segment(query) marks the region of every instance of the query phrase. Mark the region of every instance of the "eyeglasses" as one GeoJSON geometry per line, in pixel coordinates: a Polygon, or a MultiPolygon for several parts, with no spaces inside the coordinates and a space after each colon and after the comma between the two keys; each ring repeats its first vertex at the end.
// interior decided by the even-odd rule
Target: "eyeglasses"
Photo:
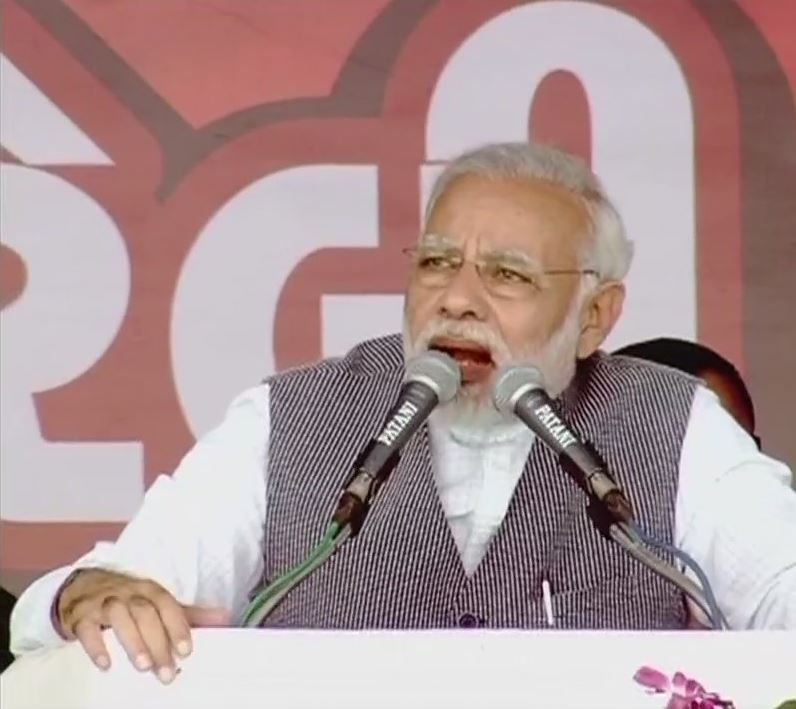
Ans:
{"type": "Polygon", "coordinates": [[[519,299],[533,296],[543,291],[548,285],[545,280],[547,276],[570,275],[600,275],[595,269],[536,269],[525,263],[521,257],[494,255],[472,260],[465,258],[458,249],[421,247],[411,247],[402,251],[412,259],[412,275],[422,286],[430,288],[446,288],[466,263],[472,263],[487,291],[495,297],[510,299],[519,299]]]}

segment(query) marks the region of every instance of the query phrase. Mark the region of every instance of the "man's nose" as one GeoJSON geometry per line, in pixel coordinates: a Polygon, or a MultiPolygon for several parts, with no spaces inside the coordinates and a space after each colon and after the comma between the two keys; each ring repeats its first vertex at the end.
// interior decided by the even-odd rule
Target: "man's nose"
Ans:
{"type": "Polygon", "coordinates": [[[451,319],[471,319],[480,321],[486,319],[487,309],[486,295],[483,283],[474,264],[465,262],[453,276],[445,288],[440,301],[440,314],[451,319]]]}

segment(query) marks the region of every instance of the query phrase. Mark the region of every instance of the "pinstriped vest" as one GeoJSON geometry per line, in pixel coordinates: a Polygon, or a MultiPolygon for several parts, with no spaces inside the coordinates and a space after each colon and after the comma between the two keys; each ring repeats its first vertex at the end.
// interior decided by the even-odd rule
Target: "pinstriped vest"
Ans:
{"type": "MultiPolygon", "coordinates": [[[[474,575],[466,576],[435,487],[427,433],[425,426],[407,443],[400,462],[377,496],[362,531],[322,568],[291,593],[266,622],[268,626],[320,628],[434,628],[464,626],[546,628],[541,589],[543,578],[550,582],[557,628],[660,629],[682,627],[686,620],[682,595],[600,536],[586,517],[584,495],[559,467],[549,449],[535,442],[504,519],[474,575]]],[[[303,559],[320,538],[359,450],[375,435],[400,388],[403,362],[399,335],[363,342],[342,358],[279,374],[270,379],[271,421],[265,532],[265,580],[271,580],[303,559]]],[[[593,442],[632,501],[640,524],[661,540],[672,541],[679,456],[695,386],[694,381],[671,370],[625,358],[598,354],[580,363],[574,382],[557,403],[576,431],[593,442]]]]}

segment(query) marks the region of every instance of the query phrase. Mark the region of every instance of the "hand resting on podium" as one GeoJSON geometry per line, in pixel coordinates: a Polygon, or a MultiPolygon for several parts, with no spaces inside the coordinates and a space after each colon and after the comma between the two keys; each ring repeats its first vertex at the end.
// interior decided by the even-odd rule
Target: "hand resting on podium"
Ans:
{"type": "Polygon", "coordinates": [[[175,677],[175,656],[186,657],[192,650],[190,627],[228,626],[230,620],[229,613],[223,609],[182,605],[163,587],[153,581],[101,569],[82,569],[63,587],[56,604],[54,622],[65,639],[77,639],[96,666],[103,670],[110,668],[110,657],[103,639],[102,630],[112,628],[133,665],[141,671],[153,670],[164,684],[169,682],[175,677]]]}

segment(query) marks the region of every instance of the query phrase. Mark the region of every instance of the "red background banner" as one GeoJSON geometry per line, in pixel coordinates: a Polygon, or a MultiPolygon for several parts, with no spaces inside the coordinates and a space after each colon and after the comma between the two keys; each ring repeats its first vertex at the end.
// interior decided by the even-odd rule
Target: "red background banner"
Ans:
{"type": "Polygon", "coordinates": [[[692,335],[736,361],[751,386],[767,451],[796,465],[791,409],[794,396],[796,221],[796,42],[796,5],[776,0],[574,2],[486,0],[337,0],[174,2],[166,3],[6,0],[3,4],[3,242],[2,251],[3,359],[2,582],[16,589],[36,572],[67,561],[119,529],[155,476],[172,470],[194,439],[223,415],[223,402],[271,371],[333,353],[358,334],[394,330],[406,272],[399,251],[416,237],[427,178],[459,144],[526,137],[558,144],[591,160],[626,214],[639,255],[629,293],[636,306],[614,344],[656,334],[692,335]]]}

